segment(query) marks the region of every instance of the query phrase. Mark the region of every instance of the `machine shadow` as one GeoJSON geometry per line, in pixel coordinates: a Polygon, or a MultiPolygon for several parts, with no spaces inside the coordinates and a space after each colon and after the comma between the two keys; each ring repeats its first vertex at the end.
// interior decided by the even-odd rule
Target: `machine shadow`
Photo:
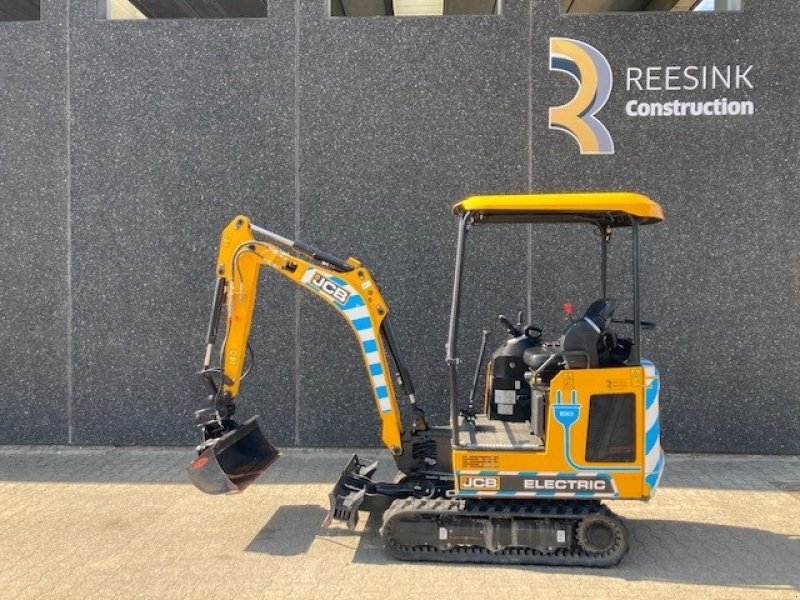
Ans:
{"type": "Polygon", "coordinates": [[[275,556],[295,556],[307,553],[315,541],[326,541],[338,544],[348,548],[355,549],[357,554],[363,551],[362,547],[373,546],[378,553],[382,553],[382,546],[377,530],[380,524],[380,515],[370,515],[364,530],[350,531],[343,526],[322,527],[322,523],[327,513],[320,505],[285,505],[278,508],[269,520],[248,545],[244,551],[268,554],[275,556]]]}
{"type": "MultiPolygon", "coordinates": [[[[616,568],[604,569],[527,566],[462,565],[427,563],[416,563],[416,568],[522,569],[604,577],[623,578],[630,581],[650,581],[745,588],[778,588],[800,590],[800,529],[795,537],[752,528],[672,520],[640,520],[626,519],[630,535],[630,552],[616,568]]],[[[386,564],[392,560],[384,554],[379,534],[381,515],[377,513],[370,514],[364,525],[354,532],[341,528],[323,528],[321,524],[327,511],[317,505],[297,505],[280,507],[245,550],[252,552],[261,552],[272,555],[299,555],[307,552],[315,541],[323,540],[354,549],[352,562],[358,564],[386,564]]]]}
{"type": "Polygon", "coordinates": [[[800,590],[800,528],[797,535],[787,535],[754,528],[675,520],[640,520],[626,519],[630,535],[630,551],[616,569],[592,571],[593,574],[620,577],[633,581],[643,580],[737,587],[741,588],[776,587],[800,590]]]}
{"type": "Polygon", "coordinates": [[[248,545],[244,551],[262,553],[278,556],[292,556],[304,554],[309,550],[316,537],[322,529],[321,524],[326,513],[319,505],[286,505],[278,508],[269,520],[248,545]]]}

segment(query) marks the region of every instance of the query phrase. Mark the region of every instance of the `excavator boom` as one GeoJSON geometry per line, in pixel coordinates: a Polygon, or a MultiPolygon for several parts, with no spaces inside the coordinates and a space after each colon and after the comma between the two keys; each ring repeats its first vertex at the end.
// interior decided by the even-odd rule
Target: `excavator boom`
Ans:
{"type": "Polygon", "coordinates": [[[260,269],[266,265],[335,308],[349,324],[356,338],[369,379],[380,420],[382,441],[395,456],[401,453],[403,429],[391,375],[390,355],[396,369],[395,376],[411,403],[415,403],[413,387],[388,322],[389,309],[368,269],[352,257],[345,261],[251,224],[246,216],[238,216],[222,232],[216,269],[217,280],[206,342],[206,352],[202,372],[210,391],[210,406],[197,412],[197,421],[203,428],[205,442],[198,447],[200,455],[189,467],[190,478],[201,489],[209,493],[223,493],[241,491],[261,474],[278,456],[278,452],[265,439],[253,418],[240,426],[232,419],[240,386],[247,373],[245,366],[260,269]],[[212,367],[212,361],[223,309],[226,308],[224,336],[219,346],[219,367],[212,367]]]}

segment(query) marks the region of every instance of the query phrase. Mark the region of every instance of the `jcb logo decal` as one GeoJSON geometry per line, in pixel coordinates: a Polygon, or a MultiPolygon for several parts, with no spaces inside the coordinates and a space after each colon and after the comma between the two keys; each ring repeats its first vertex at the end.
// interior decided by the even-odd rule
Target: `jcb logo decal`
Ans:
{"type": "Polygon", "coordinates": [[[311,285],[321,290],[340,304],[346,303],[350,295],[344,288],[331,281],[319,273],[314,273],[310,281],[311,285]]]}
{"type": "Polygon", "coordinates": [[[482,490],[499,490],[500,486],[498,477],[468,476],[460,476],[459,483],[460,481],[460,488],[465,489],[473,490],[477,489],[482,490]]]}
{"type": "Polygon", "coordinates": [[[607,103],[613,86],[613,74],[609,63],[605,56],[592,46],[581,41],[564,38],[550,38],[550,70],[563,72],[573,77],[579,84],[578,92],[571,101],[563,105],[549,108],[549,128],[566,132],[575,138],[579,145],[581,154],[614,154],[614,142],[609,132],[601,121],[595,116],[607,103]]]}

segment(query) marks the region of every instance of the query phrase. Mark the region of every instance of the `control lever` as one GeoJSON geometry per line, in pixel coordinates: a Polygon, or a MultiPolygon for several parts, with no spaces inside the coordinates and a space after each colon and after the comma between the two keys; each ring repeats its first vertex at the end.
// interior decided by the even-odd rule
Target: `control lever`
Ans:
{"type": "MultiPolygon", "coordinates": [[[[640,323],[641,328],[645,330],[655,330],[657,327],[656,323],[649,321],[641,320],[640,323]]],[[[634,325],[635,321],[632,319],[612,319],[611,323],[619,324],[623,324],[634,325]]]]}
{"type": "Polygon", "coordinates": [[[474,398],[480,374],[486,347],[486,344],[489,333],[489,329],[484,329],[482,332],[482,339],[480,348],[473,379],[472,386],[469,396],[468,407],[462,414],[469,419],[474,419],[475,415],[474,402],[474,398]]]}
{"type": "Polygon", "coordinates": [[[521,336],[524,333],[517,328],[505,315],[499,315],[498,319],[500,322],[513,337],[521,336]]]}

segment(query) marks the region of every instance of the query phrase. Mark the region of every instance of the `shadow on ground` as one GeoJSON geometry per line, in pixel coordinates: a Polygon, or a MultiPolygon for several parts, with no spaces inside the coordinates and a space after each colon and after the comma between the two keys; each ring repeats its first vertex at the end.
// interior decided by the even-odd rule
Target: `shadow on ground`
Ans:
{"type": "MultiPolygon", "coordinates": [[[[650,580],[676,583],[754,588],[776,587],[800,590],[800,526],[797,536],[788,536],[752,528],[671,520],[627,520],[631,545],[629,553],[616,568],[602,569],[503,566],[495,567],[464,565],[457,568],[491,568],[540,570],[563,574],[576,574],[622,578],[632,581],[650,580]]],[[[301,555],[309,551],[312,543],[334,543],[343,546],[342,551],[354,550],[353,562],[363,564],[385,564],[391,561],[384,553],[378,531],[381,521],[380,514],[371,514],[362,530],[354,533],[343,528],[323,528],[321,524],[327,512],[318,505],[292,505],[280,507],[247,547],[246,551],[277,555],[301,555]]],[[[430,563],[421,568],[453,568],[453,565],[430,563]]]]}
{"type": "MultiPolygon", "coordinates": [[[[322,523],[327,513],[324,509],[317,505],[290,505],[279,507],[267,523],[253,539],[247,547],[245,551],[263,553],[275,556],[293,556],[305,554],[317,538],[331,539],[336,537],[347,538],[358,538],[359,534],[348,530],[343,527],[339,528],[335,527],[327,528],[322,527],[322,523]]],[[[370,535],[378,541],[377,528],[370,535]]]]}

